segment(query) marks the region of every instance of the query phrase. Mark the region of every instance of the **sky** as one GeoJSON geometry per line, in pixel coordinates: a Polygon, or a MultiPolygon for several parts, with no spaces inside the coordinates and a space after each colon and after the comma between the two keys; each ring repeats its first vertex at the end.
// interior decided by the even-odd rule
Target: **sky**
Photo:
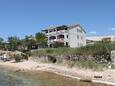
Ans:
{"type": "Polygon", "coordinates": [[[102,35],[114,35],[115,33],[115,0],[0,0],[0,37],[4,38],[5,40],[10,36],[17,36],[21,38],[24,38],[25,35],[33,35],[41,30],[51,26],[65,25],[72,24],[80,24],[86,31],[87,36],[102,35]]]}

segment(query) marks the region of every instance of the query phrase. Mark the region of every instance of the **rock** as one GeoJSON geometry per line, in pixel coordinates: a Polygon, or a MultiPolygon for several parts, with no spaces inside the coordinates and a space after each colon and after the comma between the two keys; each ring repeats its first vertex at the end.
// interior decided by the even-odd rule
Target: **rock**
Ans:
{"type": "Polygon", "coordinates": [[[24,72],[26,70],[22,69],[18,69],[13,72],[24,72]]]}
{"type": "Polygon", "coordinates": [[[102,76],[94,76],[94,78],[102,78],[102,76]]]}
{"type": "Polygon", "coordinates": [[[90,79],[80,79],[81,82],[92,82],[92,80],[90,79]]]}
{"type": "Polygon", "coordinates": [[[48,56],[48,61],[53,62],[51,63],[56,63],[57,60],[55,56],[48,56]]]}
{"type": "Polygon", "coordinates": [[[38,65],[34,68],[40,68],[40,66],[38,65]]]}
{"type": "Polygon", "coordinates": [[[22,69],[19,69],[15,70],[15,72],[20,72],[21,70],[22,69]]]}

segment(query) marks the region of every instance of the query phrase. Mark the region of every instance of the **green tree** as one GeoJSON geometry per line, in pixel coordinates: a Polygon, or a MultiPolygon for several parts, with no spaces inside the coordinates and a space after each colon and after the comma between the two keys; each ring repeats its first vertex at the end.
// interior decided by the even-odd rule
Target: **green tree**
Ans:
{"type": "Polygon", "coordinates": [[[0,48],[1,50],[4,46],[3,43],[4,39],[0,37],[0,48]]]}
{"type": "Polygon", "coordinates": [[[34,45],[36,43],[34,37],[32,35],[28,36],[26,35],[24,39],[23,38],[21,43],[22,45],[24,50],[30,50],[33,43],[34,45]]]}
{"type": "Polygon", "coordinates": [[[37,43],[41,44],[42,46],[46,46],[47,44],[47,39],[46,35],[40,32],[39,32],[35,34],[35,36],[37,43]]]}
{"type": "Polygon", "coordinates": [[[8,37],[8,41],[9,45],[8,43],[8,49],[12,51],[18,50],[18,48],[20,44],[20,42],[21,42],[19,38],[15,36],[14,37],[12,36],[10,37],[8,37]]]}
{"type": "Polygon", "coordinates": [[[4,40],[4,39],[0,37],[0,44],[2,44],[4,40]]]}

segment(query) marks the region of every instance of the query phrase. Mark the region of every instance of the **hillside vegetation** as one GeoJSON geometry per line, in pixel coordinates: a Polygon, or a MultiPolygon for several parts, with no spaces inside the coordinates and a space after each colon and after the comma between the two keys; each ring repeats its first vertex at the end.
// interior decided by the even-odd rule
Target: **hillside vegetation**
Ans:
{"type": "MultiPolygon", "coordinates": [[[[112,61],[110,57],[111,50],[115,50],[115,43],[98,43],[94,44],[88,45],[87,46],[79,48],[71,48],[67,47],[53,48],[40,49],[31,51],[31,54],[34,59],[35,57],[37,61],[38,58],[38,62],[41,58],[43,62],[47,62],[60,63],[60,64],[64,63],[64,65],[66,65],[70,67],[74,67],[76,66],[82,68],[86,68],[86,69],[88,68],[96,70],[100,70],[108,66],[108,63],[112,63],[112,61]],[[46,61],[47,58],[50,61],[46,61]]],[[[114,69],[115,67],[115,66],[111,64],[114,69]]]]}
{"type": "Polygon", "coordinates": [[[78,48],[71,48],[67,47],[53,48],[49,48],[34,50],[32,52],[32,56],[42,56],[53,55],[51,56],[60,55],[93,55],[97,53],[97,54],[104,53],[110,53],[111,50],[115,50],[115,43],[97,43],[95,44],[91,44],[84,47],[78,48]]]}

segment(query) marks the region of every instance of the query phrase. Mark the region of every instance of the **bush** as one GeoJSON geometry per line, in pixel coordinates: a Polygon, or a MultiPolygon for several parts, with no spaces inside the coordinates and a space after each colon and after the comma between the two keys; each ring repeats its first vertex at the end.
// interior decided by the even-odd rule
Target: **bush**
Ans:
{"type": "Polygon", "coordinates": [[[106,64],[101,64],[94,61],[78,61],[74,64],[78,67],[81,68],[89,69],[98,70],[103,70],[104,67],[106,67],[106,64]]]}
{"type": "Polygon", "coordinates": [[[15,60],[16,62],[20,62],[21,60],[22,59],[20,55],[16,55],[15,58],[15,60]]]}
{"type": "Polygon", "coordinates": [[[52,47],[55,48],[64,47],[64,44],[62,43],[56,42],[52,44],[52,47]]]}
{"type": "Polygon", "coordinates": [[[111,67],[113,69],[115,69],[115,64],[112,64],[111,67]]]}
{"type": "Polygon", "coordinates": [[[80,48],[72,48],[66,47],[52,48],[48,48],[37,50],[31,52],[32,56],[38,56],[36,57],[43,56],[49,56],[47,55],[54,56],[85,56],[87,58],[89,55],[93,57],[95,61],[102,63],[105,62],[103,63],[111,61],[110,55],[110,51],[115,49],[115,43],[97,43],[95,44],[88,45],[80,48]]]}
{"type": "Polygon", "coordinates": [[[66,65],[71,68],[75,67],[79,68],[90,69],[97,71],[101,71],[105,68],[107,68],[107,65],[103,63],[98,63],[94,61],[68,61],[65,63],[63,64],[66,65]]]}

